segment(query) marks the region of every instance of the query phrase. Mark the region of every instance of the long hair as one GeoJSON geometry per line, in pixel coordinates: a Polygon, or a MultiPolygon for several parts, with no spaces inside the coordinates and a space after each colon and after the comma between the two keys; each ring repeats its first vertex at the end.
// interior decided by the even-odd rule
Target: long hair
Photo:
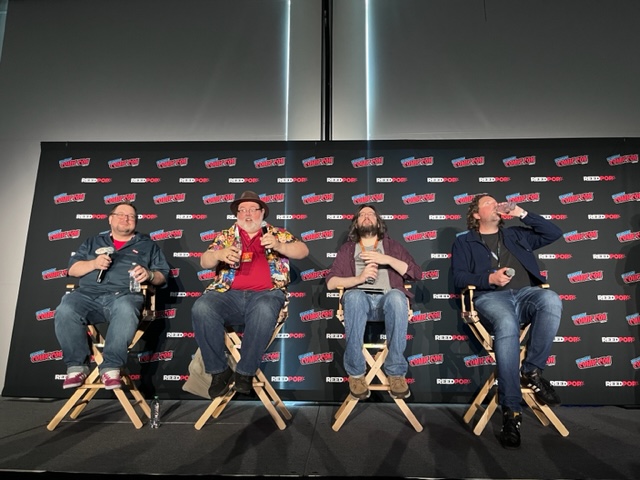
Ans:
{"type": "Polygon", "coordinates": [[[358,227],[357,223],[359,214],[363,209],[367,207],[372,209],[376,217],[377,223],[377,238],[382,239],[387,231],[386,224],[373,204],[364,204],[359,206],[355,213],[350,226],[348,233],[348,240],[355,242],[360,242],[360,236],[358,232],[358,227]]]}
{"type": "MultiPolygon", "coordinates": [[[[478,212],[479,208],[479,202],[481,198],[492,195],[486,193],[480,193],[475,195],[473,199],[469,205],[466,218],[467,222],[467,229],[472,230],[479,231],[479,220],[474,217],[474,214],[478,212]]],[[[504,225],[504,221],[501,217],[498,225],[500,229],[504,225]]]]}

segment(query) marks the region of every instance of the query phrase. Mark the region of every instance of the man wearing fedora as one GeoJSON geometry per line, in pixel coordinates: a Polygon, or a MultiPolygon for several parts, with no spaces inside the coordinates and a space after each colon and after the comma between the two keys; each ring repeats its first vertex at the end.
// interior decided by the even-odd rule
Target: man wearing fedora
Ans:
{"type": "Polygon", "coordinates": [[[280,311],[285,302],[287,285],[290,281],[290,259],[299,260],[305,258],[309,253],[308,247],[285,229],[273,226],[264,221],[269,215],[269,207],[254,191],[246,191],[229,206],[237,219],[234,225],[218,233],[200,259],[201,268],[215,270],[215,277],[195,303],[192,310],[192,320],[196,341],[200,349],[205,369],[212,377],[209,393],[211,398],[226,394],[233,382],[236,392],[247,394],[251,392],[253,378],[259,366],[272,334],[280,311]],[[244,326],[241,359],[236,366],[235,377],[227,362],[224,339],[226,326],[244,326]]]}

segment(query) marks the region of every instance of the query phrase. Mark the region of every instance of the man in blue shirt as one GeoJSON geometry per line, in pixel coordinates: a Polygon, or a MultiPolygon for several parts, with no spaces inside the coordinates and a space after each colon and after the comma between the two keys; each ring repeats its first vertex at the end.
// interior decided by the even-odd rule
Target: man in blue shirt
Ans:
{"type": "Polygon", "coordinates": [[[64,361],[67,367],[67,376],[63,383],[63,389],[75,388],[83,384],[88,375],[91,351],[87,339],[87,325],[108,322],[108,326],[103,353],[103,362],[100,366],[101,379],[106,389],[121,388],[120,369],[126,364],[128,349],[138,325],[144,300],[142,293],[130,291],[130,274],[139,282],[159,286],[165,284],[170,268],[162,251],[147,234],[136,232],[137,214],[135,206],[127,202],[115,204],[108,216],[110,231],[87,239],[70,258],[68,276],[79,278],[79,287],[63,297],[54,315],[55,333],[62,349],[64,361]]]}
{"type": "Polygon", "coordinates": [[[470,285],[476,286],[475,307],[483,324],[494,337],[494,347],[498,372],[498,395],[503,414],[503,424],[500,439],[505,448],[518,448],[520,444],[520,428],[522,417],[521,385],[532,388],[538,400],[551,406],[558,405],[560,400],[551,384],[541,376],[559,326],[562,310],[561,300],[556,292],[538,287],[547,281],[542,275],[533,252],[554,242],[562,236],[562,230],[536,213],[526,211],[517,205],[508,206],[509,211],[501,210],[496,200],[488,194],[478,194],[469,205],[467,216],[468,230],[458,235],[452,247],[452,269],[455,288],[462,289],[470,285]],[[531,323],[527,353],[520,372],[520,325],[531,323]],[[505,227],[502,215],[520,219],[524,226],[505,227]]]}

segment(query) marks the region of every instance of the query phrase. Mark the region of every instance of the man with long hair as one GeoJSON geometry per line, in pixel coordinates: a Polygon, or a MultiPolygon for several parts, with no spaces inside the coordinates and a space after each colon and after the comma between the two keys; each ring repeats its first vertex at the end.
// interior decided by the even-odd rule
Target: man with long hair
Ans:
{"type": "Polygon", "coordinates": [[[405,378],[408,368],[408,362],[404,356],[408,323],[409,307],[408,300],[413,299],[413,294],[405,288],[405,282],[418,280],[421,276],[421,270],[407,250],[398,242],[389,237],[385,223],[373,205],[365,204],[357,209],[348,232],[348,239],[339,249],[326,280],[327,288],[333,290],[340,286],[345,288],[343,299],[346,342],[344,358],[344,367],[349,377],[350,394],[359,399],[365,399],[371,395],[365,379],[366,363],[362,350],[365,329],[367,321],[384,322],[389,353],[384,364],[384,371],[389,377],[391,396],[398,399],[409,398],[410,391],[405,378]]]}
{"type": "Polygon", "coordinates": [[[500,439],[505,448],[518,448],[520,444],[520,428],[522,417],[522,404],[521,385],[532,388],[537,400],[551,406],[558,405],[561,401],[552,386],[542,375],[561,319],[562,303],[557,293],[539,286],[547,281],[542,275],[533,252],[554,242],[562,236],[563,231],[540,215],[526,211],[518,205],[510,205],[505,208],[489,195],[484,193],[475,196],[468,209],[467,218],[468,230],[457,236],[452,248],[452,270],[455,288],[461,289],[474,284],[476,291],[474,304],[483,324],[494,337],[494,347],[498,372],[498,396],[503,415],[503,424],[500,439]],[[531,324],[526,357],[520,370],[520,325],[531,324]],[[518,219],[523,225],[505,227],[503,215],[518,219]]]}

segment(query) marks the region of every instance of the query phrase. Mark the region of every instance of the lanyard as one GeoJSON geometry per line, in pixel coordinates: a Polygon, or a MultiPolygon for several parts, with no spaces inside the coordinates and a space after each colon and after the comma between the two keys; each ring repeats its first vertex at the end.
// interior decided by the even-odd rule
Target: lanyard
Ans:
{"type": "MultiPolygon", "coordinates": [[[[362,240],[359,241],[359,242],[361,249],[362,252],[365,252],[366,250],[362,240]]],[[[377,251],[378,240],[377,236],[372,250],[375,251],[377,251]]]]}
{"type": "Polygon", "coordinates": [[[496,251],[494,252],[485,241],[483,236],[481,233],[480,236],[482,241],[485,246],[490,250],[492,257],[496,260],[497,264],[497,269],[501,268],[500,254],[501,250],[501,235],[502,233],[499,229],[497,237],[497,242],[496,251]]]}

